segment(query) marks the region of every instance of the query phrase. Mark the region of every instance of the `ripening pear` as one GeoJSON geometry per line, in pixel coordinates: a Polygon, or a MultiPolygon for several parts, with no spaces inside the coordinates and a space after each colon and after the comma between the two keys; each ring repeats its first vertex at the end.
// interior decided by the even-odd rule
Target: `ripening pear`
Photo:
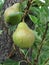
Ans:
{"type": "Polygon", "coordinates": [[[35,40],[35,36],[34,35],[33,30],[30,29],[25,22],[22,22],[18,24],[17,28],[13,34],[13,38],[14,44],[21,48],[30,48],[33,44],[35,40]]]}
{"type": "Polygon", "coordinates": [[[21,7],[20,3],[16,3],[10,7],[7,8],[4,13],[4,18],[5,22],[9,23],[13,25],[19,23],[21,21],[22,15],[21,7]]]}

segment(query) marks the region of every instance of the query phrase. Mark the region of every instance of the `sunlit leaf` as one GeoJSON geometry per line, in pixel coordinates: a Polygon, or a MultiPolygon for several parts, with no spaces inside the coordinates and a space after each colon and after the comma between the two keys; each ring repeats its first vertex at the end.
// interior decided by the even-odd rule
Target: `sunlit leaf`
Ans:
{"type": "Polygon", "coordinates": [[[33,23],[34,22],[36,24],[38,24],[38,20],[37,17],[33,16],[34,15],[29,15],[29,16],[33,23]]]}
{"type": "Polygon", "coordinates": [[[2,8],[5,1],[6,0],[0,0],[0,11],[1,9],[2,8]]]}

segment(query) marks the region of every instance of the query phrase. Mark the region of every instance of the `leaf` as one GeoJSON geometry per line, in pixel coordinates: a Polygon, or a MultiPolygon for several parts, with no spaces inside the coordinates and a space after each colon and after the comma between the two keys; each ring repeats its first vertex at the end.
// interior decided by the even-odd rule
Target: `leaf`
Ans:
{"type": "Polygon", "coordinates": [[[2,34],[3,30],[0,30],[0,36],[2,34]]]}
{"type": "Polygon", "coordinates": [[[16,27],[16,25],[12,25],[14,26],[9,26],[9,27],[8,31],[11,32],[15,31],[16,27]]]}
{"type": "Polygon", "coordinates": [[[39,57],[39,63],[38,61],[39,65],[41,64],[42,65],[44,65],[45,61],[49,58],[49,46],[43,45],[43,47],[41,51],[41,53],[39,57]]]}
{"type": "Polygon", "coordinates": [[[39,0],[44,3],[46,2],[43,0],[39,0]]]}
{"type": "Polygon", "coordinates": [[[22,49],[19,50],[25,55],[25,51],[22,49]]]}
{"type": "Polygon", "coordinates": [[[33,31],[36,39],[41,41],[42,40],[40,35],[38,35],[38,32],[34,31],[33,31]]]}
{"type": "Polygon", "coordinates": [[[25,2],[24,0],[21,4],[21,7],[24,12],[25,7],[26,9],[27,4],[27,0],[25,2]]]}
{"type": "Polygon", "coordinates": [[[46,3],[44,4],[47,6],[49,6],[49,0],[45,0],[46,3]]]}
{"type": "Polygon", "coordinates": [[[29,14],[30,19],[36,24],[38,24],[38,21],[37,17],[34,16],[29,14]]]}
{"type": "Polygon", "coordinates": [[[2,64],[7,65],[18,65],[19,62],[14,61],[10,59],[7,60],[2,64]]]}
{"type": "Polygon", "coordinates": [[[1,10],[5,1],[6,0],[0,0],[0,10],[1,10]]]}
{"type": "Polygon", "coordinates": [[[38,7],[30,7],[30,9],[29,10],[35,14],[35,15],[39,17],[38,15],[40,14],[40,11],[38,7]]]}

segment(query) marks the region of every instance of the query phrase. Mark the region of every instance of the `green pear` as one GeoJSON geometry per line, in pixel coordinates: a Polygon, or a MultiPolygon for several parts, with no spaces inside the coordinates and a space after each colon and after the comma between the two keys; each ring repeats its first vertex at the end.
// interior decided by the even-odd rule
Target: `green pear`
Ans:
{"type": "Polygon", "coordinates": [[[20,3],[15,3],[15,4],[5,10],[4,14],[4,18],[5,22],[9,23],[13,25],[19,23],[21,21],[22,15],[21,7],[20,3]]]}
{"type": "Polygon", "coordinates": [[[12,38],[13,37],[14,44],[21,48],[30,48],[33,44],[35,40],[35,36],[34,35],[33,30],[30,29],[25,22],[22,22],[18,24],[17,28],[13,34],[12,38]]]}

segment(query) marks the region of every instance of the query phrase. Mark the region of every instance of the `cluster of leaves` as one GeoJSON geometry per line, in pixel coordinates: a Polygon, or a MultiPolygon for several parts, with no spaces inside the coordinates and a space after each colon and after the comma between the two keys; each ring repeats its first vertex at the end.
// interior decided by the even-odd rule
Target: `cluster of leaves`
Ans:
{"type": "MultiPolygon", "coordinates": [[[[35,32],[36,40],[33,47],[32,60],[32,64],[34,64],[34,60],[36,57],[38,53],[38,49],[42,38],[43,33],[44,33],[47,21],[49,21],[49,6],[48,8],[49,4],[49,0],[46,0],[43,2],[40,0],[41,1],[37,0],[32,0],[34,1],[29,10],[30,11],[35,15],[28,14],[28,15],[32,21],[35,25],[34,34],[35,32]]],[[[45,63],[46,61],[49,57],[49,31],[48,29],[46,37],[43,43],[43,47],[42,47],[40,55],[38,59],[38,65],[45,65],[49,65],[49,59],[46,64],[45,63]]],[[[6,60],[8,61],[4,62],[4,65],[19,65],[19,62],[16,62],[12,60],[6,60]]],[[[23,9],[24,10],[27,5],[27,1],[26,0],[22,3],[23,9]]],[[[16,26],[12,26],[11,28],[10,26],[11,31],[15,30],[16,26]]],[[[1,33],[3,31],[0,31],[0,35],[1,33]]],[[[24,53],[24,50],[23,51],[24,53]]]]}
{"type": "MultiPolygon", "coordinates": [[[[37,33],[37,34],[40,36],[36,38],[38,38],[40,38],[41,39],[43,34],[45,30],[46,24],[49,20],[49,9],[48,5],[49,7],[48,0],[44,0],[46,1],[43,3],[41,2],[39,3],[39,0],[35,3],[38,5],[38,7],[33,6],[33,7],[30,8],[31,10],[35,15],[36,16],[29,15],[31,20],[33,21],[35,25],[35,29],[37,33]],[[43,4],[40,4],[41,3],[43,4]],[[38,4],[37,4],[37,3],[38,3],[38,4]]],[[[45,63],[48,58],[49,58],[49,38],[48,40],[49,36],[49,31],[48,29],[46,37],[43,43],[43,47],[42,47],[40,55],[38,61],[38,65],[45,65],[49,65],[49,59],[46,64],[45,63]]],[[[38,43],[40,43],[39,40],[39,39],[38,40],[38,41],[35,42],[34,48],[32,56],[34,56],[32,58],[36,58],[36,57],[38,53],[38,49],[40,44],[38,43]]],[[[34,59],[33,60],[34,63],[34,59]]]]}

